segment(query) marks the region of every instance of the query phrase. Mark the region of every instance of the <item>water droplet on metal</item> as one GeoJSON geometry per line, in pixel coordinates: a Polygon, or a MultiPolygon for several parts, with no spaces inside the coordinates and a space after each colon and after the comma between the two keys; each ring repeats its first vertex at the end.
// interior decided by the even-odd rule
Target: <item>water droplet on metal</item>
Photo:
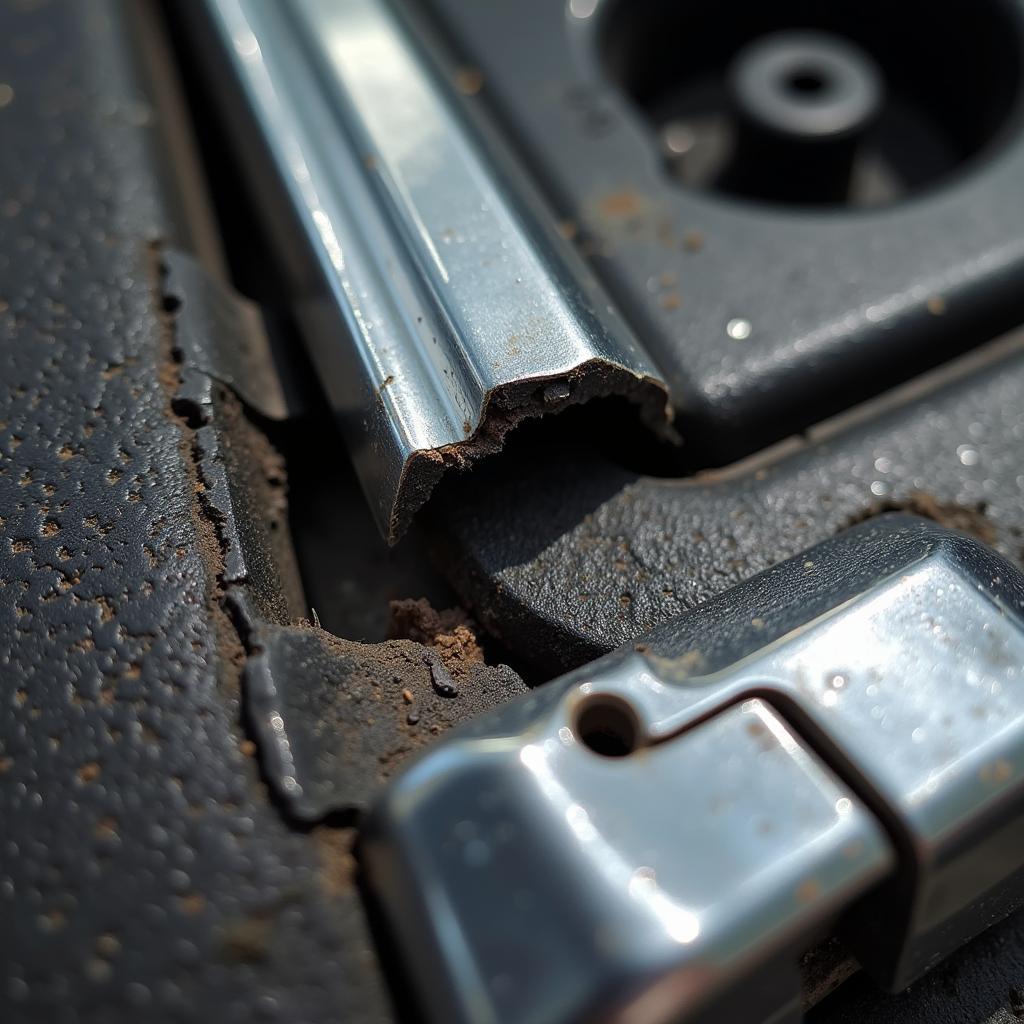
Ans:
{"type": "Polygon", "coordinates": [[[957,455],[961,463],[965,466],[972,466],[977,465],[980,460],[979,452],[970,445],[962,444],[956,450],[957,455]]]}
{"type": "Polygon", "coordinates": [[[729,337],[734,340],[745,340],[749,338],[752,332],[752,325],[750,321],[744,318],[735,318],[728,321],[726,328],[726,332],[729,337]]]}

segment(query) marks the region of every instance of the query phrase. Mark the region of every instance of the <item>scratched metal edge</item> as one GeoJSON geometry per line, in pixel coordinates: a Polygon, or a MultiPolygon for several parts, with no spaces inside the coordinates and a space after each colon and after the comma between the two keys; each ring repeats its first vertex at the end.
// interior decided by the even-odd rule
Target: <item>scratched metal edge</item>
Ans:
{"type": "Polygon", "coordinates": [[[596,359],[587,361],[568,373],[520,381],[494,390],[485,397],[478,427],[470,437],[437,448],[412,451],[404,463],[401,479],[385,534],[389,544],[397,543],[408,529],[420,508],[427,503],[434,488],[448,469],[464,471],[479,459],[499,453],[506,435],[527,419],[556,414],[570,407],[601,398],[624,397],[637,406],[640,419],[657,430],[661,419],[664,423],[667,395],[661,382],[653,378],[636,376],[626,368],[596,359]],[[552,389],[563,386],[570,392],[566,397],[553,401],[546,397],[552,389]]]}

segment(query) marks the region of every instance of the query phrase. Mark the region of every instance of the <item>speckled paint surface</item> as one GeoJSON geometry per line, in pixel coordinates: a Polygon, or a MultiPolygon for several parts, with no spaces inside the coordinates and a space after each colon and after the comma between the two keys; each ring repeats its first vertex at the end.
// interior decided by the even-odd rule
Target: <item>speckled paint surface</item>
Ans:
{"type": "Polygon", "coordinates": [[[154,244],[176,239],[172,202],[161,186],[167,167],[157,139],[161,126],[131,59],[122,6],[93,0],[80,3],[11,2],[0,15],[0,429],[0,1016],[6,1022],[96,1020],[379,1020],[389,1015],[353,888],[346,882],[340,846],[291,829],[268,799],[240,725],[239,638],[216,600],[222,552],[195,498],[200,485],[190,430],[171,410],[166,378],[169,353],[158,290],[154,244]]]}

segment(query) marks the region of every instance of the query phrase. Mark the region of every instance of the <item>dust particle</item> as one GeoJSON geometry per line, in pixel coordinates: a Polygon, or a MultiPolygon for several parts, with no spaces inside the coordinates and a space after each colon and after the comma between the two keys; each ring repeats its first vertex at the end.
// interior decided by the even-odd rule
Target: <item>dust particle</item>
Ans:
{"type": "Polygon", "coordinates": [[[484,77],[482,71],[478,68],[470,66],[464,66],[457,70],[454,77],[454,83],[457,90],[465,96],[476,96],[481,90],[484,83],[484,77]]]}
{"type": "Polygon", "coordinates": [[[598,205],[599,212],[606,217],[615,219],[635,217],[641,213],[644,205],[642,198],[634,189],[624,188],[604,195],[598,205]]]}

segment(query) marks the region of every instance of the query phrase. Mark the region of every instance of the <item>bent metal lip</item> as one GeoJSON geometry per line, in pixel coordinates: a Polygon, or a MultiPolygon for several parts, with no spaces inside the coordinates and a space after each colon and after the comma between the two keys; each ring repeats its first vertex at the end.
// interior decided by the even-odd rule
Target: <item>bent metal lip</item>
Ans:
{"type": "Polygon", "coordinates": [[[495,142],[484,145],[387,5],[376,0],[301,0],[292,4],[269,4],[259,0],[205,0],[238,104],[231,119],[247,136],[254,167],[279,200],[269,215],[280,243],[294,245],[299,318],[381,532],[394,544],[445,471],[499,450],[506,432],[522,420],[604,395],[624,395],[637,403],[650,426],[669,432],[672,413],[662,375],[564,240],[531,211],[537,202],[495,142]]]}

